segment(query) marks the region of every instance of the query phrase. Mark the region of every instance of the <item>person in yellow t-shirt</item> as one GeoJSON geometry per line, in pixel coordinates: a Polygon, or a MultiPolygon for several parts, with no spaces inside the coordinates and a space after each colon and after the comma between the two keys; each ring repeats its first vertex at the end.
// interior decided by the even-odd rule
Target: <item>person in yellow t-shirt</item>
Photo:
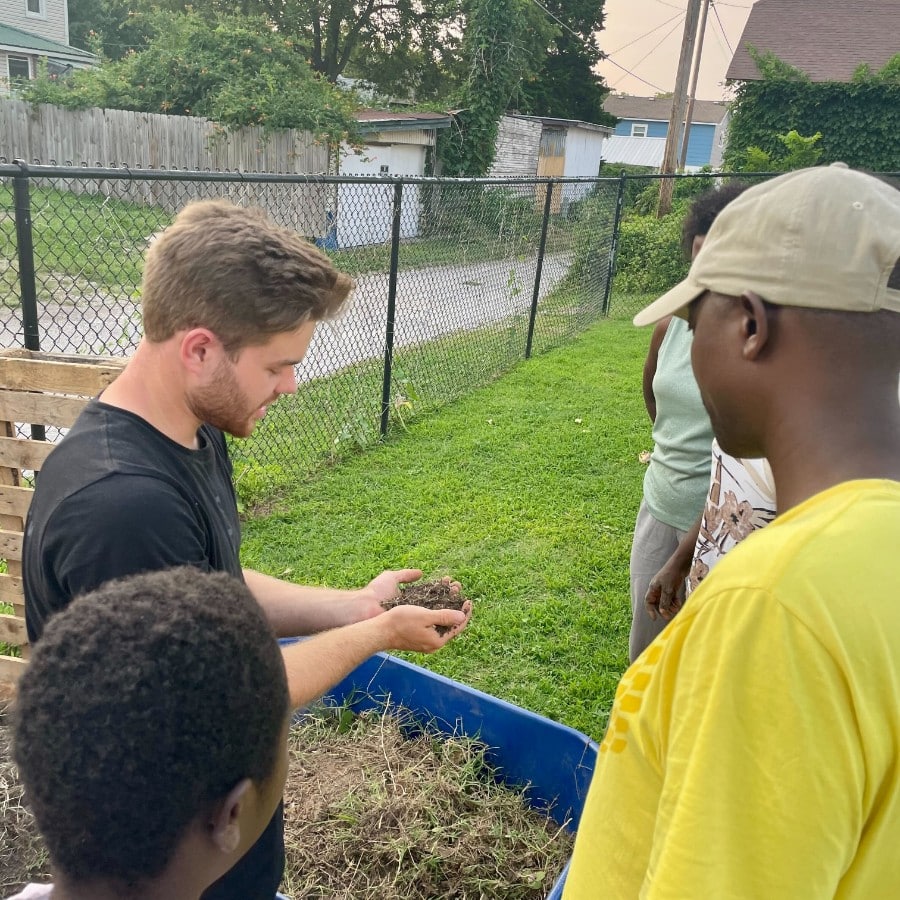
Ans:
{"type": "Polygon", "coordinates": [[[649,324],[667,314],[687,315],[694,337],[692,356],[696,379],[722,450],[740,458],[768,457],[775,478],[780,516],[733,549],[691,595],[690,602],[622,677],[581,821],[564,894],[567,900],[630,898],[760,898],[842,898],[852,900],[900,897],[900,564],[900,409],[896,397],[900,366],[900,193],[877,178],[837,165],[792,172],[747,190],[719,215],[685,281],[636,316],[635,324],[649,324]]]}

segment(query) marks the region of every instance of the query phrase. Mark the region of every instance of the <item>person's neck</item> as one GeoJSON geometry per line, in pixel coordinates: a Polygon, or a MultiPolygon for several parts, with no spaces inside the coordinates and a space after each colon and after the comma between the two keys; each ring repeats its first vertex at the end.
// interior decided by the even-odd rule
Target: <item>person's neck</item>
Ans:
{"type": "Polygon", "coordinates": [[[845,404],[812,401],[803,409],[782,410],[776,420],[776,425],[766,442],[765,451],[775,478],[778,511],[779,515],[815,495],[845,482],[863,479],[900,480],[900,414],[895,387],[891,405],[871,400],[845,404]]]}
{"type": "Polygon", "coordinates": [[[125,888],[121,885],[100,880],[96,881],[74,883],[59,872],[54,882],[50,900],[198,900],[206,886],[187,876],[183,870],[173,871],[171,867],[158,878],[139,887],[125,888]]]}
{"type": "Polygon", "coordinates": [[[154,345],[143,339],[125,368],[115,381],[105,389],[100,398],[101,402],[133,413],[176,442],[190,449],[197,448],[197,431],[201,424],[188,406],[177,368],[173,363],[165,345],[154,345]]]}

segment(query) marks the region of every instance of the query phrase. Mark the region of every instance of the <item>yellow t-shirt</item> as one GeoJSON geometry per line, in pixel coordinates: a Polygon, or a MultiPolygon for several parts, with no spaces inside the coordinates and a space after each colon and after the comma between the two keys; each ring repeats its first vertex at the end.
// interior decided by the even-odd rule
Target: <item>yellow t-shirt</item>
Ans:
{"type": "Polygon", "coordinates": [[[809,898],[900,899],[900,482],[868,480],[845,483],[807,500],[737,546],[693,593],[685,608],[623,676],[584,810],[564,894],[566,900],[633,898],[804,900],[809,898]]]}

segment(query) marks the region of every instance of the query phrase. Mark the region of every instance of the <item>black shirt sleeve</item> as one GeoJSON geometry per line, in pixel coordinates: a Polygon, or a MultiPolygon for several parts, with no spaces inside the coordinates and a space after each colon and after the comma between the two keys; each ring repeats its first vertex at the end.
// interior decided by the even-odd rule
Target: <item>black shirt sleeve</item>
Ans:
{"type": "Polygon", "coordinates": [[[206,534],[199,509],[194,509],[175,487],[148,476],[115,474],[93,483],[60,503],[44,526],[42,535],[28,537],[38,541],[39,583],[26,599],[29,634],[32,642],[39,637],[49,616],[65,607],[74,597],[98,587],[101,583],[133,574],[189,564],[206,571],[210,569],[206,534]]]}

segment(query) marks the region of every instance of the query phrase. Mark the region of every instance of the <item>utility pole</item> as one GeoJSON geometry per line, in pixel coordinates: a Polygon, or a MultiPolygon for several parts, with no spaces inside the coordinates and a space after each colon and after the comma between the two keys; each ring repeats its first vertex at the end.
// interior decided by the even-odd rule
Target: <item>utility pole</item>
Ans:
{"type": "Polygon", "coordinates": [[[711,0],[703,0],[700,22],[698,29],[694,57],[693,69],[691,75],[691,82],[688,93],[688,102],[684,122],[685,122],[679,163],[679,171],[685,170],[687,152],[699,73],[700,64],[708,13],[711,0]]]}
{"type": "MultiPolygon", "coordinates": [[[[685,111],[687,90],[692,58],[696,39],[701,0],[688,0],[682,43],[675,84],[672,108],[668,129],[661,174],[674,174],[680,133],[685,111]]],[[[671,178],[661,178],[657,217],[661,218],[670,211],[674,184],[671,178]]]]}

